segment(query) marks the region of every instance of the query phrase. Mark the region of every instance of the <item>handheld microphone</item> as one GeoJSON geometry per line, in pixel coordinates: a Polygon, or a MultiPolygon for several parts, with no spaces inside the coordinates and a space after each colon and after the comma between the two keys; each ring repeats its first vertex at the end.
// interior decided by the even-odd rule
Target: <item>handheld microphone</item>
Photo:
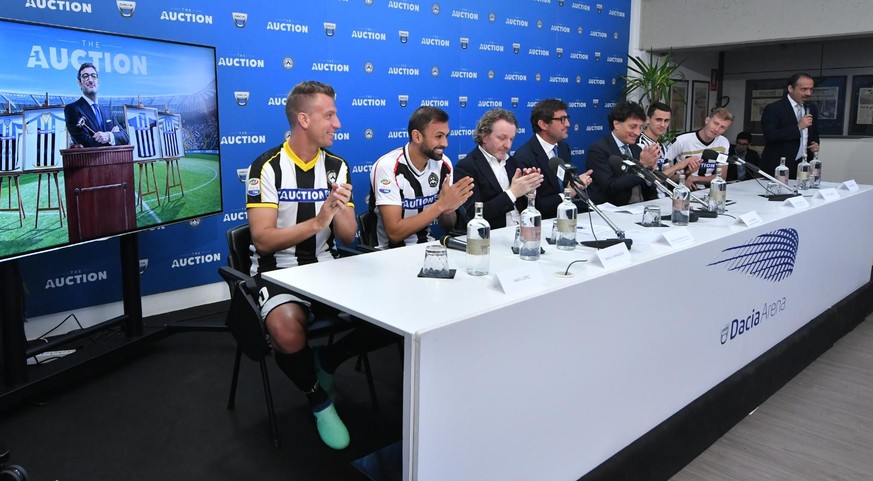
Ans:
{"type": "Polygon", "coordinates": [[[444,235],[440,240],[440,244],[449,249],[458,250],[464,252],[466,252],[467,245],[466,241],[460,240],[454,237],[448,235],[444,235]]]}

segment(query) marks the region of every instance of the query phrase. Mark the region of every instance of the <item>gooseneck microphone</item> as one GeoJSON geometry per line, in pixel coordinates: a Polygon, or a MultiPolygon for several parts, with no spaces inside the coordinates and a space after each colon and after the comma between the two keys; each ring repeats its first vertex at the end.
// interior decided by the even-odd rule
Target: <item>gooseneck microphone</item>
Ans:
{"type": "Polygon", "coordinates": [[[742,165],[749,169],[753,172],[766,178],[770,181],[782,186],[793,193],[790,194],[772,194],[767,196],[768,200],[779,201],[784,200],[790,197],[794,197],[800,194],[797,187],[792,187],[787,184],[780,181],[766,172],[762,170],[757,166],[746,162],[734,156],[728,156],[724,154],[720,154],[710,149],[705,149],[702,156],[704,159],[711,158],[708,160],[716,160],[721,163],[723,158],[725,163],[726,162],[742,165]]]}
{"type": "Polygon", "coordinates": [[[458,250],[466,253],[467,242],[456,238],[449,235],[444,235],[446,236],[441,237],[439,243],[449,249],[458,250]]]}
{"type": "MultiPolygon", "coordinates": [[[[647,169],[637,161],[625,155],[621,156],[612,155],[609,159],[610,164],[615,172],[617,168],[623,172],[629,170],[631,164],[636,167],[638,171],[645,175],[650,175],[655,178],[652,180],[656,186],[669,197],[673,196],[671,192],[662,184],[665,183],[674,189],[679,185],[671,179],[667,175],[660,171],[647,169]],[[658,179],[662,183],[657,183],[658,179]]],[[[708,204],[690,191],[691,199],[705,208],[709,208],[708,204]]]]}
{"type": "Polygon", "coordinates": [[[599,208],[595,203],[590,200],[587,191],[580,189],[579,184],[584,185],[575,173],[577,168],[570,164],[565,164],[558,157],[550,159],[550,167],[557,176],[567,185],[571,187],[576,193],[588,206],[590,211],[594,211],[600,218],[604,220],[615,233],[616,238],[590,241],[581,241],[582,245],[598,249],[602,249],[622,242],[626,244],[627,249],[630,251],[633,241],[625,237],[625,232],[616,226],[599,208]]]}

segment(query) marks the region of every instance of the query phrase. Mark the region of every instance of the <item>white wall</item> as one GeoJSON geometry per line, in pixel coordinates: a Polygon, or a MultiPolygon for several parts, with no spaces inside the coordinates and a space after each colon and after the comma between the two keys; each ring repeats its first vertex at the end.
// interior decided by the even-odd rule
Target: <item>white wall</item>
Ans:
{"type": "Polygon", "coordinates": [[[642,20],[639,44],[646,49],[662,50],[688,48],[714,47],[807,39],[840,37],[873,34],[869,0],[645,0],[641,0],[642,20]]]}

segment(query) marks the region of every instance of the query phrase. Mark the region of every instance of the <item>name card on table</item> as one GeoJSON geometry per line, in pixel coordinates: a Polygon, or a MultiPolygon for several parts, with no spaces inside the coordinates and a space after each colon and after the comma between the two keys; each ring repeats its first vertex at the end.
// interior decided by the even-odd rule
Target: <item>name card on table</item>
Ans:
{"type": "Polygon", "coordinates": [[[694,240],[693,236],[689,230],[684,227],[669,229],[662,234],[662,237],[666,243],[672,247],[682,246],[692,244],[694,240]]]}
{"type": "Polygon", "coordinates": [[[807,199],[802,196],[796,196],[787,198],[783,203],[783,206],[795,208],[806,208],[810,205],[807,199]]]}
{"type": "Polygon", "coordinates": [[[827,202],[835,201],[840,199],[839,194],[836,189],[832,188],[827,188],[825,189],[819,189],[814,196],[815,199],[821,199],[827,202]]]}
{"type": "Polygon", "coordinates": [[[740,216],[737,221],[739,223],[747,226],[748,227],[754,227],[759,225],[763,223],[763,221],[757,213],[756,211],[751,211],[741,215],[740,216]]]}
{"type": "Polygon", "coordinates": [[[495,274],[499,283],[505,294],[514,295],[525,291],[530,287],[536,285],[542,285],[544,281],[541,269],[539,267],[538,263],[534,262],[526,262],[528,265],[513,269],[503,271],[495,274]]]}
{"type": "Polygon", "coordinates": [[[628,265],[631,263],[630,255],[626,245],[623,241],[607,248],[597,250],[594,257],[604,269],[611,269],[628,265]]]}
{"type": "Polygon", "coordinates": [[[859,188],[855,180],[853,179],[845,181],[838,186],[837,189],[844,190],[851,192],[857,191],[859,188]]]}

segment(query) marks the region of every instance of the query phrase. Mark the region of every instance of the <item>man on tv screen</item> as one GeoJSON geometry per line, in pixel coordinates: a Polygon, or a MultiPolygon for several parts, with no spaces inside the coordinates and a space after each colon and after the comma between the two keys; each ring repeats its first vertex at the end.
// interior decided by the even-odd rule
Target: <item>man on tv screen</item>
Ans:
{"type": "Polygon", "coordinates": [[[83,95],[73,103],[66,105],[64,110],[67,129],[71,136],[74,144],[79,144],[85,147],[95,147],[111,145],[125,145],[129,143],[129,139],[123,118],[117,118],[113,117],[109,108],[98,103],[97,93],[99,85],[99,78],[94,64],[85,62],[79,67],[77,79],[83,95]]]}

